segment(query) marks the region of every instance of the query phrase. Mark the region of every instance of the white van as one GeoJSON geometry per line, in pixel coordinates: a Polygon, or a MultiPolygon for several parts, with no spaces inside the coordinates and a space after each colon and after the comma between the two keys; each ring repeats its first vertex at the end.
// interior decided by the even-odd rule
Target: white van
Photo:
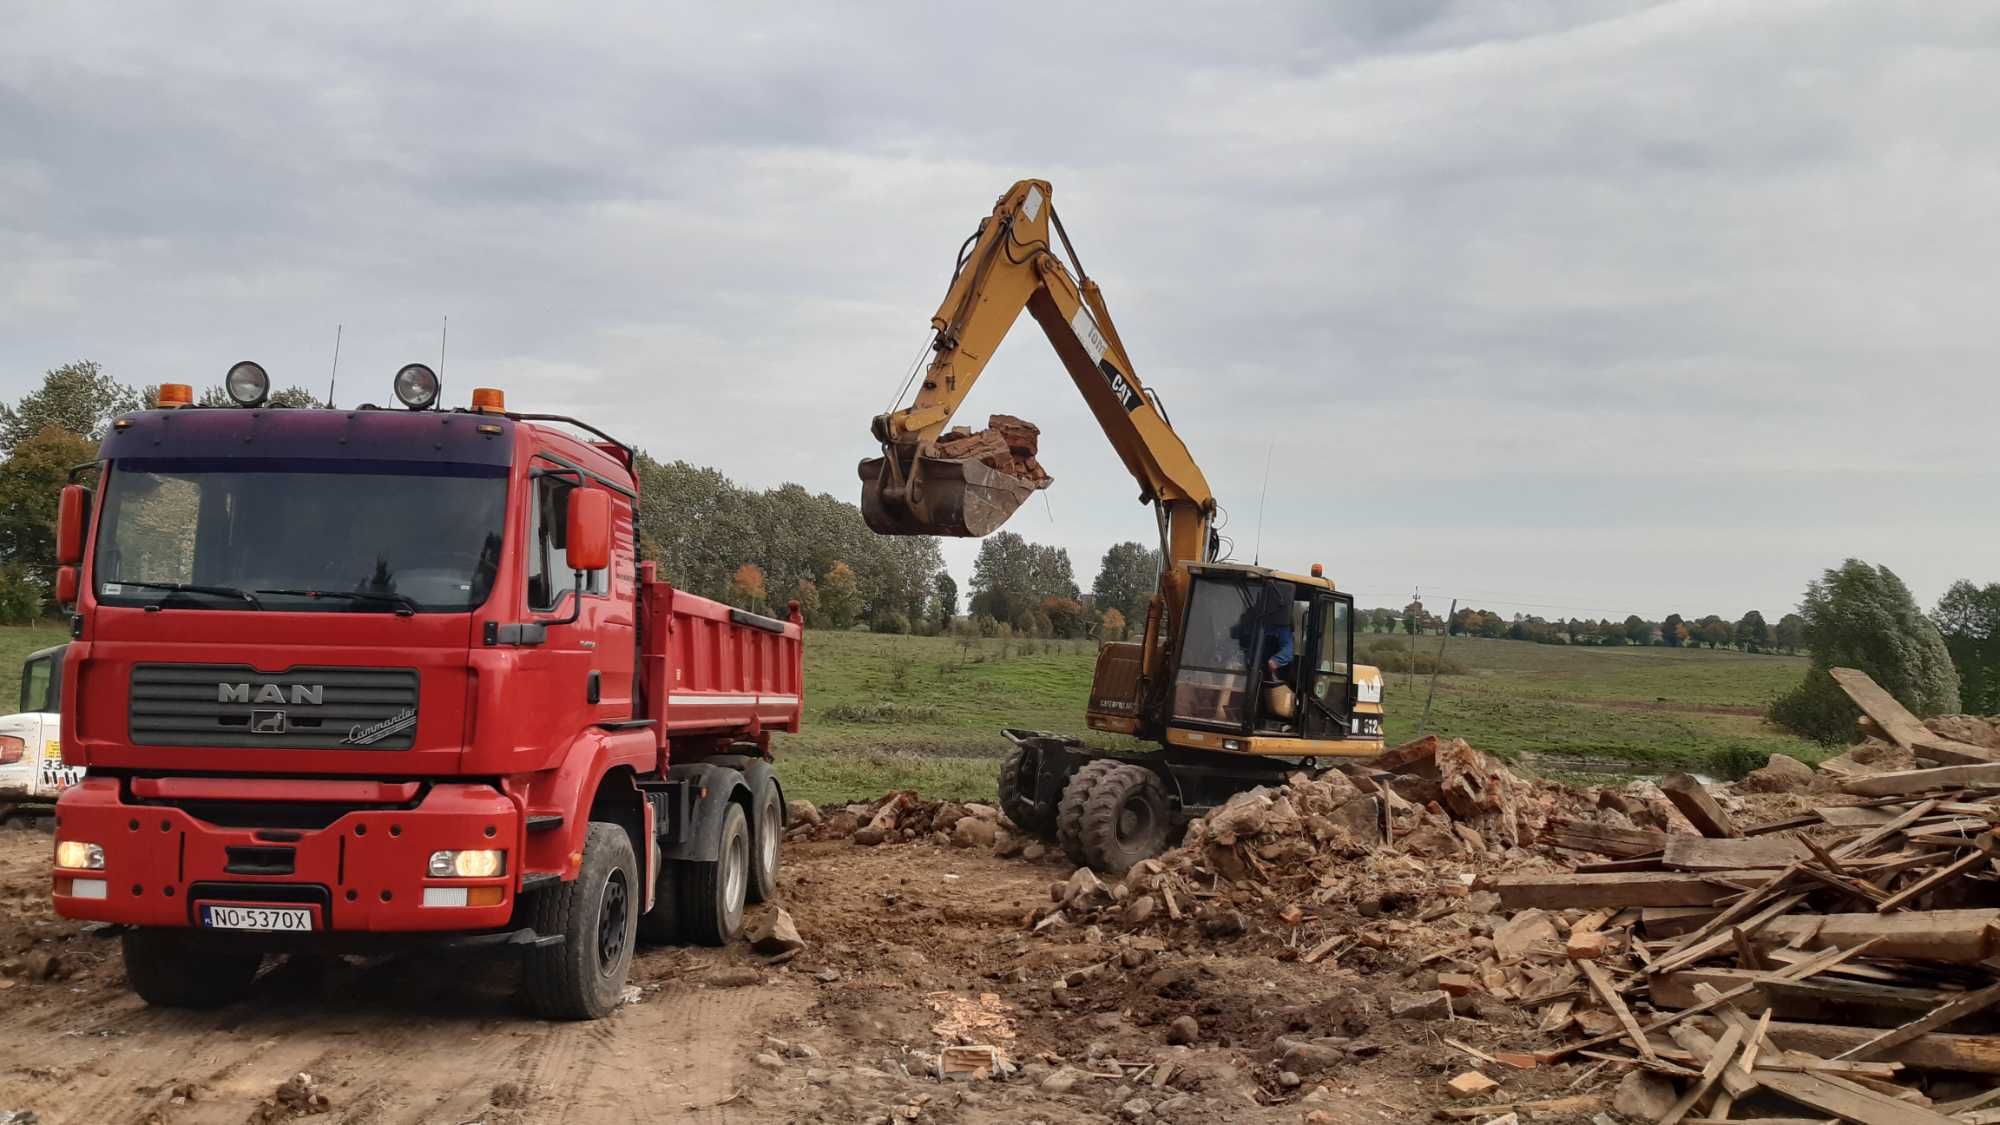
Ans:
{"type": "Polygon", "coordinates": [[[25,660],[22,671],[19,713],[0,717],[0,818],[13,811],[13,806],[52,804],[63,790],[79,782],[85,770],[64,763],[59,732],[59,702],[62,662],[67,644],[36,651],[25,660]]]}

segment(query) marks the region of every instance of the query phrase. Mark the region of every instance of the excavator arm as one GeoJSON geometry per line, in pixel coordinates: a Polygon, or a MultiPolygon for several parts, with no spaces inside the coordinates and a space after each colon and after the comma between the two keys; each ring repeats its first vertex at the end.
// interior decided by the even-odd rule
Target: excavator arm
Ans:
{"type": "Polygon", "coordinates": [[[1140,501],[1154,505],[1169,576],[1186,564],[1213,559],[1215,502],[1206,480],[1159,406],[1137,377],[1097,286],[1078,265],[1074,276],[1052,249],[1051,232],[1070,250],[1046,181],[1023,180],[1004,193],[974,236],[932,321],[935,337],[919,390],[910,406],[877,417],[872,426],[884,456],[861,463],[865,512],[876,531],[893,534],[985,535],[995,529],[1041,484],[1000,472],[983,463],[938,456],[937,441],[1024,308],[1033,315],[1118,455],[1140,487],[1140,501]]]}

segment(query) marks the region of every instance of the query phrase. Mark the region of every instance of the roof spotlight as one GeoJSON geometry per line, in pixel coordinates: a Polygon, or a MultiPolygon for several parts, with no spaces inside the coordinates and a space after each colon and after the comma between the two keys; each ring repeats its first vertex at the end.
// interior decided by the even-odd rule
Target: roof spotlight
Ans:
{"type": "Polygon", "coordinates": [[[413,410],[427,409],[437,401],[440,388],[440,379],[432,369],[422,363],[413,363],[404,366],[396,374],[394,381],[394,391],[397,398],[402,404],[413,410]]]}
{"type": "Polygon", "coordinates": [[[255,407],[264,403],[269,393],[269,376],[263,367],[253,361],[242,361],[233,365],[227,372],[224,385],[228,397],[239,406],[255,407]]]}

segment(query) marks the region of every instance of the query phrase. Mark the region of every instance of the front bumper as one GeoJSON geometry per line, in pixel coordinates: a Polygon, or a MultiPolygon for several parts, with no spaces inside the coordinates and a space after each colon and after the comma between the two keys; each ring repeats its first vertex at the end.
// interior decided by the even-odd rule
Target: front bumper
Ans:
{"type": "Polygon", "coordinates": [[[322,828],[222,827],[168,802],[139,799],[119,779],[91,777],[66,793],[58,805],[56,839],[98,844],[103,850],[102,870],[54,869],[53,903],[62,917],[154,927],[196,927],[203,902],[306,907],[313,912],[316,931],[359,933],[484,930],[506,926],[512,915],[523,831],[516,805],[490,785],[438,783],[405,807],[367,807],[341,812],[322,828]],[[507,852],[507,873],[486,879],[428,878],[426,860],[434,850],[499,847],[507,852]],[[493,901],[485,905],[436,905],[458,899],[493,901]]]}

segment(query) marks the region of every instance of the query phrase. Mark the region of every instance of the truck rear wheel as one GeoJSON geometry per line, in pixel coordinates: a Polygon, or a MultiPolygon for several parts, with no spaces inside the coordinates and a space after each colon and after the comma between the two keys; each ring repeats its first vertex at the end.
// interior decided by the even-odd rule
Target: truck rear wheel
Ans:
{"type": "Polygon", "coordinates": [[[258,953],[215,952],[190,948],[181,931],[148,928],[129,930],[123,934],[122,945],[127,979],[133,991],[152,1006],[211,1010],[246,998],[264,957],[258,953]]]}
{"type": "Polygon", "coordinates": [[[1036,778],[1031,775],[1025,777],[1027,749],[1018,747],[1004,759],[1000,768],[998,783],[999,802],[1004,813],[1020,830],[1045,839],[1052,838],[1056,832],[1053,818],[1044,815],[1036,804],[1034,797],[1036,778]]]}
{"type": "Polygon", "coordinates": [[[1085,798],[1080,830],[1084,852],[1091,867],[1106,874],[1122,875],[1138,862],[1164,851],[1171,825],[1171,811],[1165,786],[1157,774],[1138,765],[1119,763],[1098,776],[1085,798]]]}
{"type": "Polygon", "coordinates": [[[618,1005],[629,974],[641,902],[637,889],[638,867],[629,836],[621,826],[594,820],[588,827],[579,877],[536,892],[529,914],[532,926],[542,935],[563,935],[563,944],[532,951],[522,980],[525,999],[535,1014],[552,1019],[598,1019],[610,1014],[618,1005]]]}
{"type": "Polygon", "coordinates": [[[1077,866],[1089,866],[1089,860],[1083,837],[1083,826],[1086,802],[1098,779],[1121,764],[1114,760],[1102,759],[1086,763],[1070,779],[1065,787],[1058,807],[1057,824],[1057,842],[1071,862],[1077,866]]]}
{"type": "Polygon", "coordinates": [[[729,803],[720,827],[716,861],[687,861],[680,864],[681,915],[687,939],[702,945],[720,947],[734,940],[742,928],[751,867],[751,842],[747,818],[741,804],[729,803]]]}
{"type": "Polygon", "coordinates": [[[764,903],[777,895],[777,874],[780,863],[785,811],[779,787],[773,779],[766,777],[756,801],[756,814],[751,823],[752,845],[746,899],[752,903],[764,903]]]}

